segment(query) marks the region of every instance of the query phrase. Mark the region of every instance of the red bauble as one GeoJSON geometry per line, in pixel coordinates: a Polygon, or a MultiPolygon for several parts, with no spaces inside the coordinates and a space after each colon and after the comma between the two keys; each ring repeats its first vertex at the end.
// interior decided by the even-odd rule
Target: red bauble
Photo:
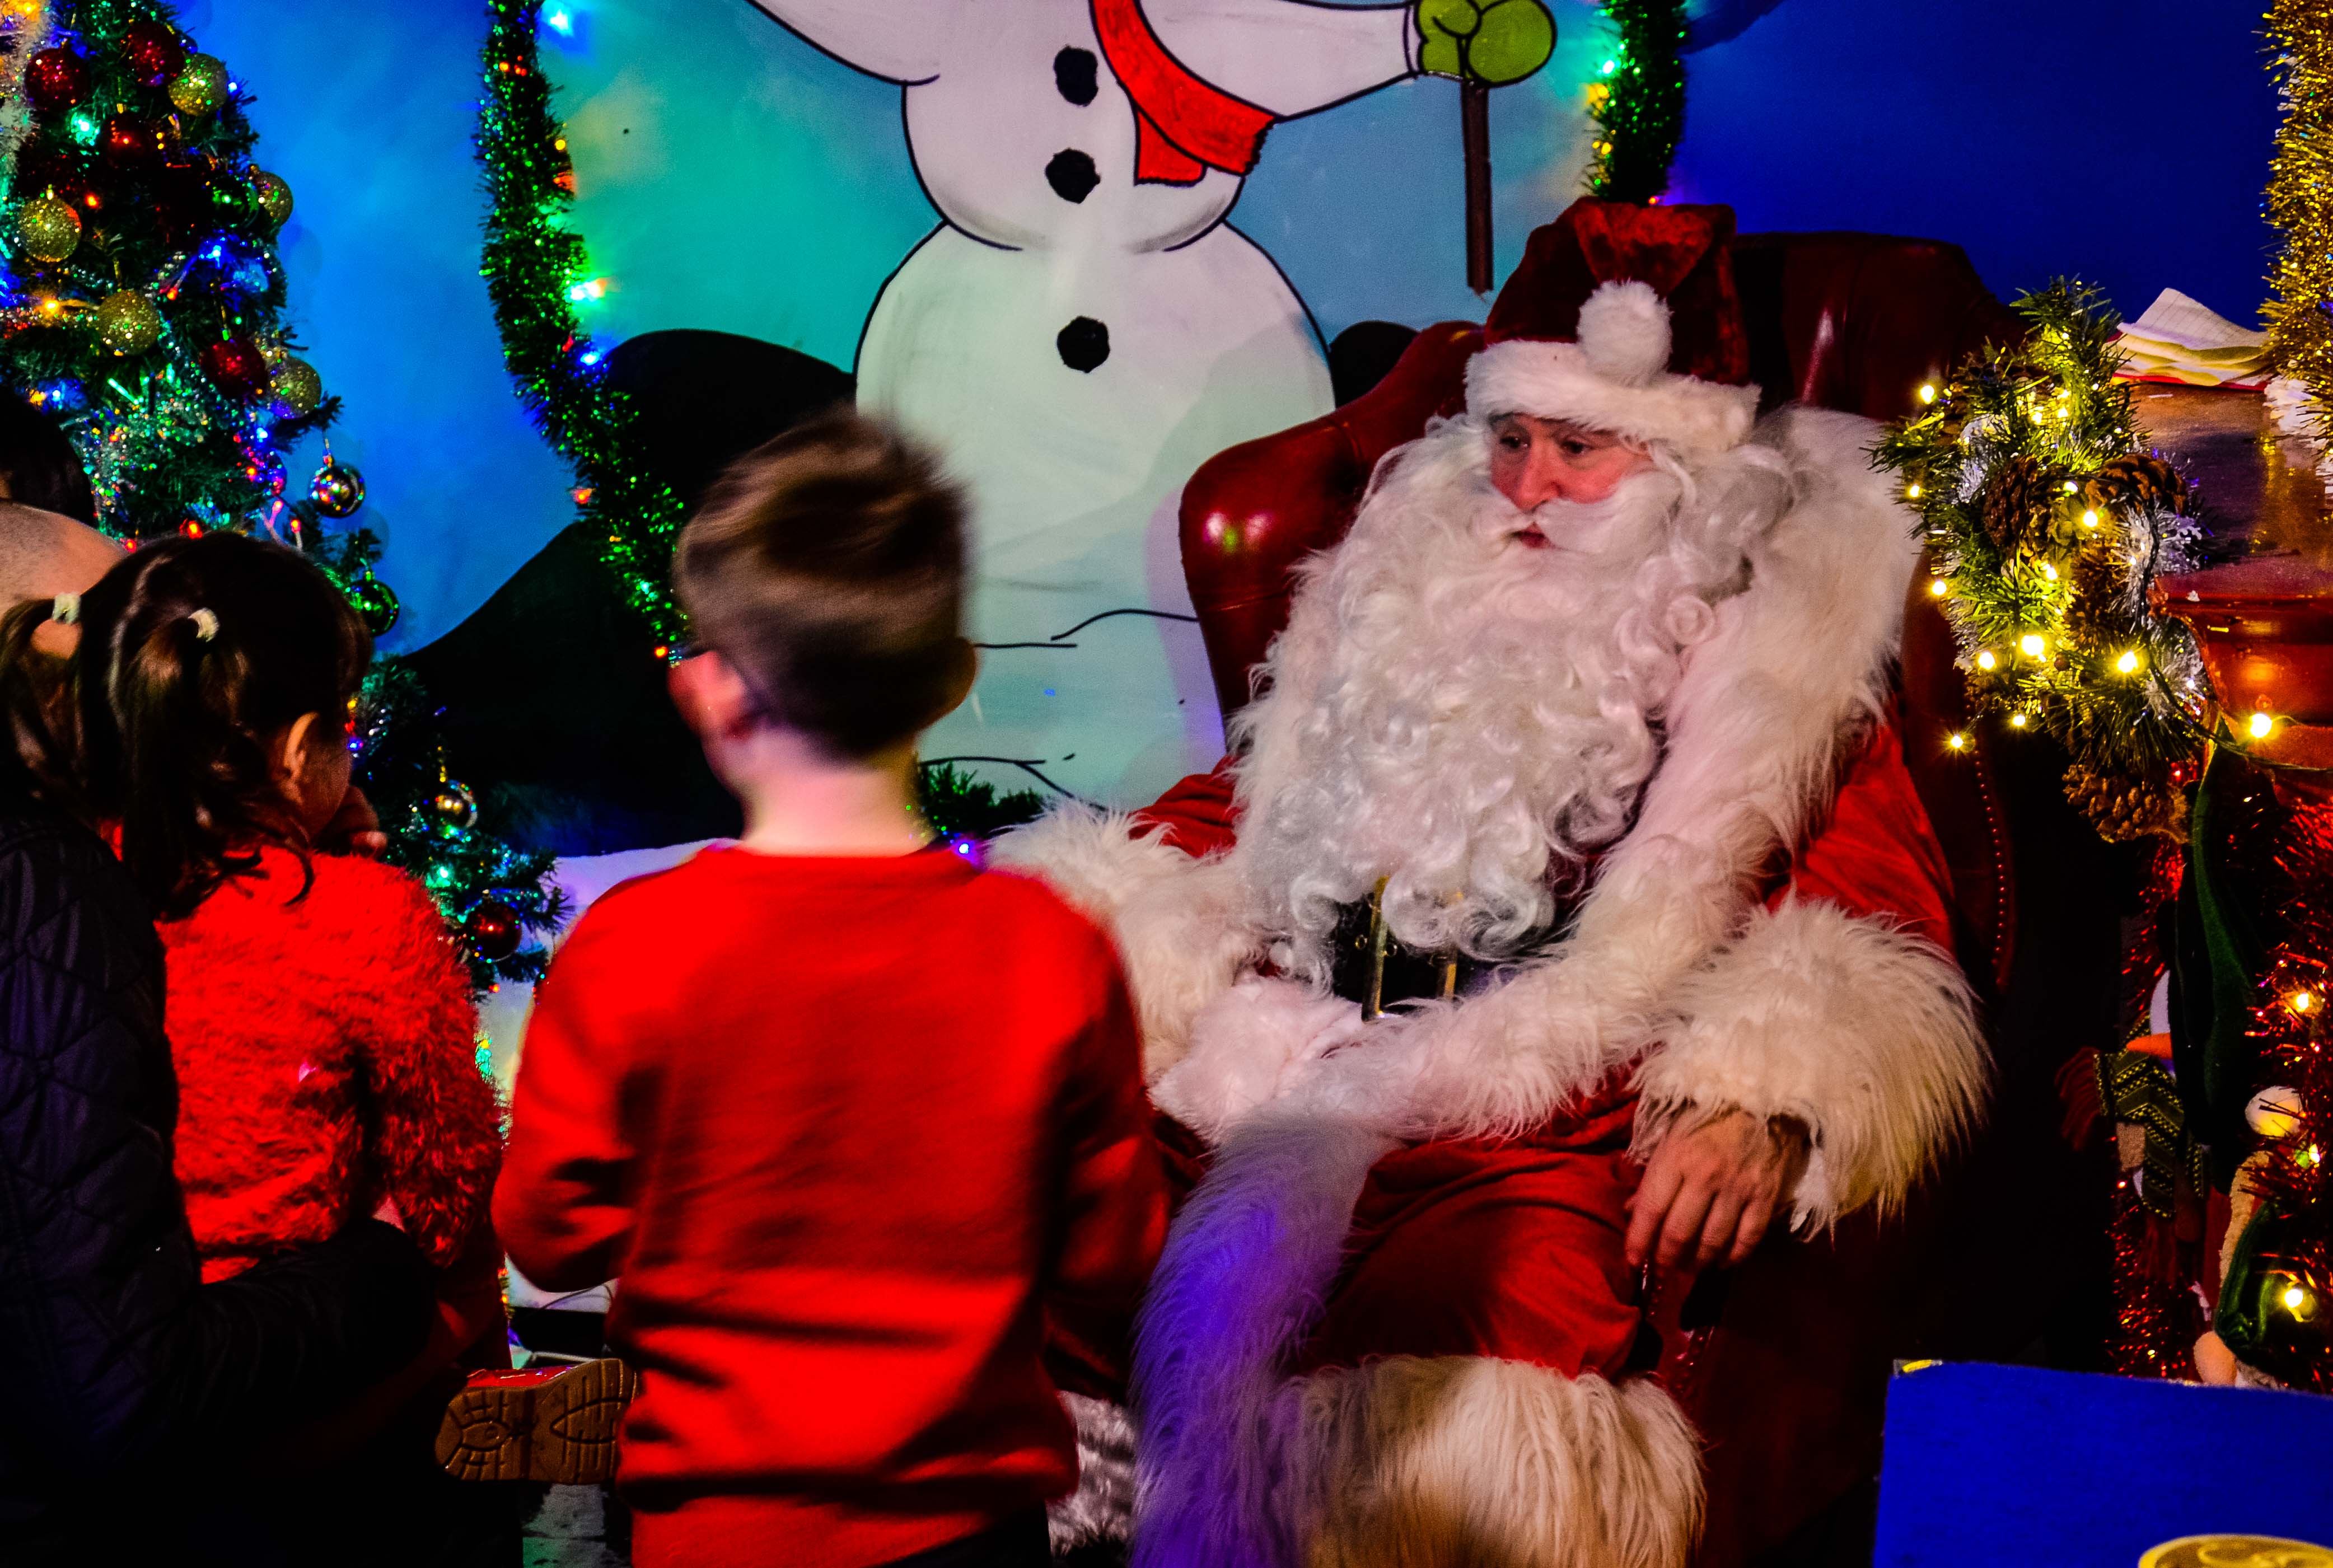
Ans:
{"type": "Polygon", "coordinates": [[[485,961],[496,961],[509,957],[517,951],[521,938],[520,920],[515,911],[497,900],[486,899],[476,904],[465,923],[465,935],[473,954],[485,961]]]}
{"type": "Polygon", "coordinates": [[[139,167],[159,155],[164,137],[159,128],[126,114],[116,114],[106,119],[99,139],[100,154],[106,163],[117,168],[129,169],[139,167]]]}
{"type": "Polygon", "coordinates": [[[170,28],[158,21],[141,20],[130,24],[122,32],[120,47],[134,75],[148,86],[158,85],[179,72],[186,62],[186,52],[170,28]]]}
{"type": "Polygon", "coordinates": [[[84,100],[91,90],[91,73],[86,61],[70,48],[57,47],[36,53],[27,63],[24,81],[27,95],[39,110],[51,113],[60,112],[84,100]]]}
{"type": "Polygon", "coordinates": [[[244,339],[224,339],[206,344],[197,357],[204,372],[223,392],[246,402],[254,398],[268,386],[269,372],[264,358],[256,347],[244,339]]]}

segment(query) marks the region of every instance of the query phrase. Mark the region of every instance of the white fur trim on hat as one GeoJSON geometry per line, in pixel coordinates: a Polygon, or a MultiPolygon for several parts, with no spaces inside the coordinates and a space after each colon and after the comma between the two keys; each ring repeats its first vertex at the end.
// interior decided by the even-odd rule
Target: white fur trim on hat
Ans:
{"type": "Polygon", "coordinates": [[[1755,419],[1758,389],[1662,372],[1671,348],[1670,311],[1652,288],[1639,281],[1602,283],[1580,308],[1578,342],[1513,339],[1488,346],[1475,355],[1466,368],[1468,412],[1480,419],[1513,413],[1563,419],[1637,440],[1659,440],[1688,452],[1727,451],[1745,440],[1755,419]]]}

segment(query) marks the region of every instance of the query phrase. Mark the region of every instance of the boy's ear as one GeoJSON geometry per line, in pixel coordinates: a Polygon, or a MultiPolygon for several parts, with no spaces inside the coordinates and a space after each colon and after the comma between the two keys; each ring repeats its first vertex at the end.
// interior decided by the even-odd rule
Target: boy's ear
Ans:
{"type": "Polygon", "coordinates": [[[748,726],[755,712],[749,691],[734,667],[716,651],[707,651],[685,659],[672,667],[668,674],[668,690],[677,709],[692,730],[704,739],[735,735],[748,726]]]}

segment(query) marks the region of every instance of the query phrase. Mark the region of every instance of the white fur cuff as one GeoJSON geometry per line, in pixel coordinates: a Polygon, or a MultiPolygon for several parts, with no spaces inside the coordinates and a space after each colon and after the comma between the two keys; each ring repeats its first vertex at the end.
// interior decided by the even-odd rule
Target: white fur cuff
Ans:
{"type": "Polygon", "coordinates": [[[1698,1532],[1703,1499],[1698,1442],[1670,1395],[1647,1380],[1611,1384],[1592,1374],[1574,1380],[1532,1363],[1483,1359],[1394,1357],[1355,1369],[1319,1372],[1301,1384],[1293,1480],[1302,1561],[1311,1568],[1438,1568],[1450,1563],[1535,1564],[1553,1568],[1680,1568],[1698,1532]]]}
{"type": "Polygon", "coordinates": [[[1215,999],[1191,1022],[1189,1053],[1152,1085],[1152,1104],[1212,1143],[1219,1143],[1230,1127],[1278,1097],[1290,1083],[1292,1070],[1360,1036],[1364,1029],[1358,1005],[1283,979],[1248,977],[1215,999]]]}
{"type": "Polygon", "coordinates": [[[1814,1155],[1797,1195],[1794,1218],[1800,1225],[1824,1225],[1867,1201],[1893,1209],[1946,1150],[1972,1132],[1983,1115],[1990,1082],[1990,1060],[1976,1022],[1970,990],[1956,963],[1932,943],[1824,902],[1807,901],[1758,912],[1744,932],[1676,990],[1671,1020],[1639,1073],[1638,1149],[1647,1153],[1670,1128],[1724,1109],[1799,1119],[1811,1130],[1814,1155]]]}
{"type": "Polygon", "coordinates": [[[1481,420],[1512,412],[1565,420],[1638,440],[1666,442],[1686,453],[1702,456],[1731,450],[1747,439],[1755,419],[1758,389],[1663,373],[1643,385],[1630,385],[1604,373],[1581,344],[1517,339],[1485,347],[1469,362],[1466,372],[1467,412],[1481,420]]]}
{"type": "Polygon", "coordinates": [[[1262,940],[1247,915],[1237,876],[1224,859],[1196,860],[1164,842],[1161,829],[1137,830],[1129,817],[1069,803],[998,840],[990,856],[996,866],[1036,877],[1112,934],[1139,1018],[1146,1079],[1155,1078],[1184,1056],[1193,1017],[1247,968],[1261,949],[1262,940]]]}

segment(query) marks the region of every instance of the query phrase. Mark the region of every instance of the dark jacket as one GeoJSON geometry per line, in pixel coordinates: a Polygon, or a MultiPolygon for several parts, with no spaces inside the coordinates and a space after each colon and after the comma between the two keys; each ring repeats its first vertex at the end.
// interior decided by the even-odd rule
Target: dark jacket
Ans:
{"type": "Polygon", "coordinates": [[[162,952],[142,900],[112,854],[91,833],[47,808],[0,797],[0,1544],[58,1539],[101,1487],[144,1467],[178,1476],[231,1450],[237,1440],[329,1406],[402,1363],[421,1347],[432,1315],[430,1275],[402,1233],[371,1221],[230,1280],[205,1286],[170,1164],[177,1090],[164,1030],[162,952]]]}

